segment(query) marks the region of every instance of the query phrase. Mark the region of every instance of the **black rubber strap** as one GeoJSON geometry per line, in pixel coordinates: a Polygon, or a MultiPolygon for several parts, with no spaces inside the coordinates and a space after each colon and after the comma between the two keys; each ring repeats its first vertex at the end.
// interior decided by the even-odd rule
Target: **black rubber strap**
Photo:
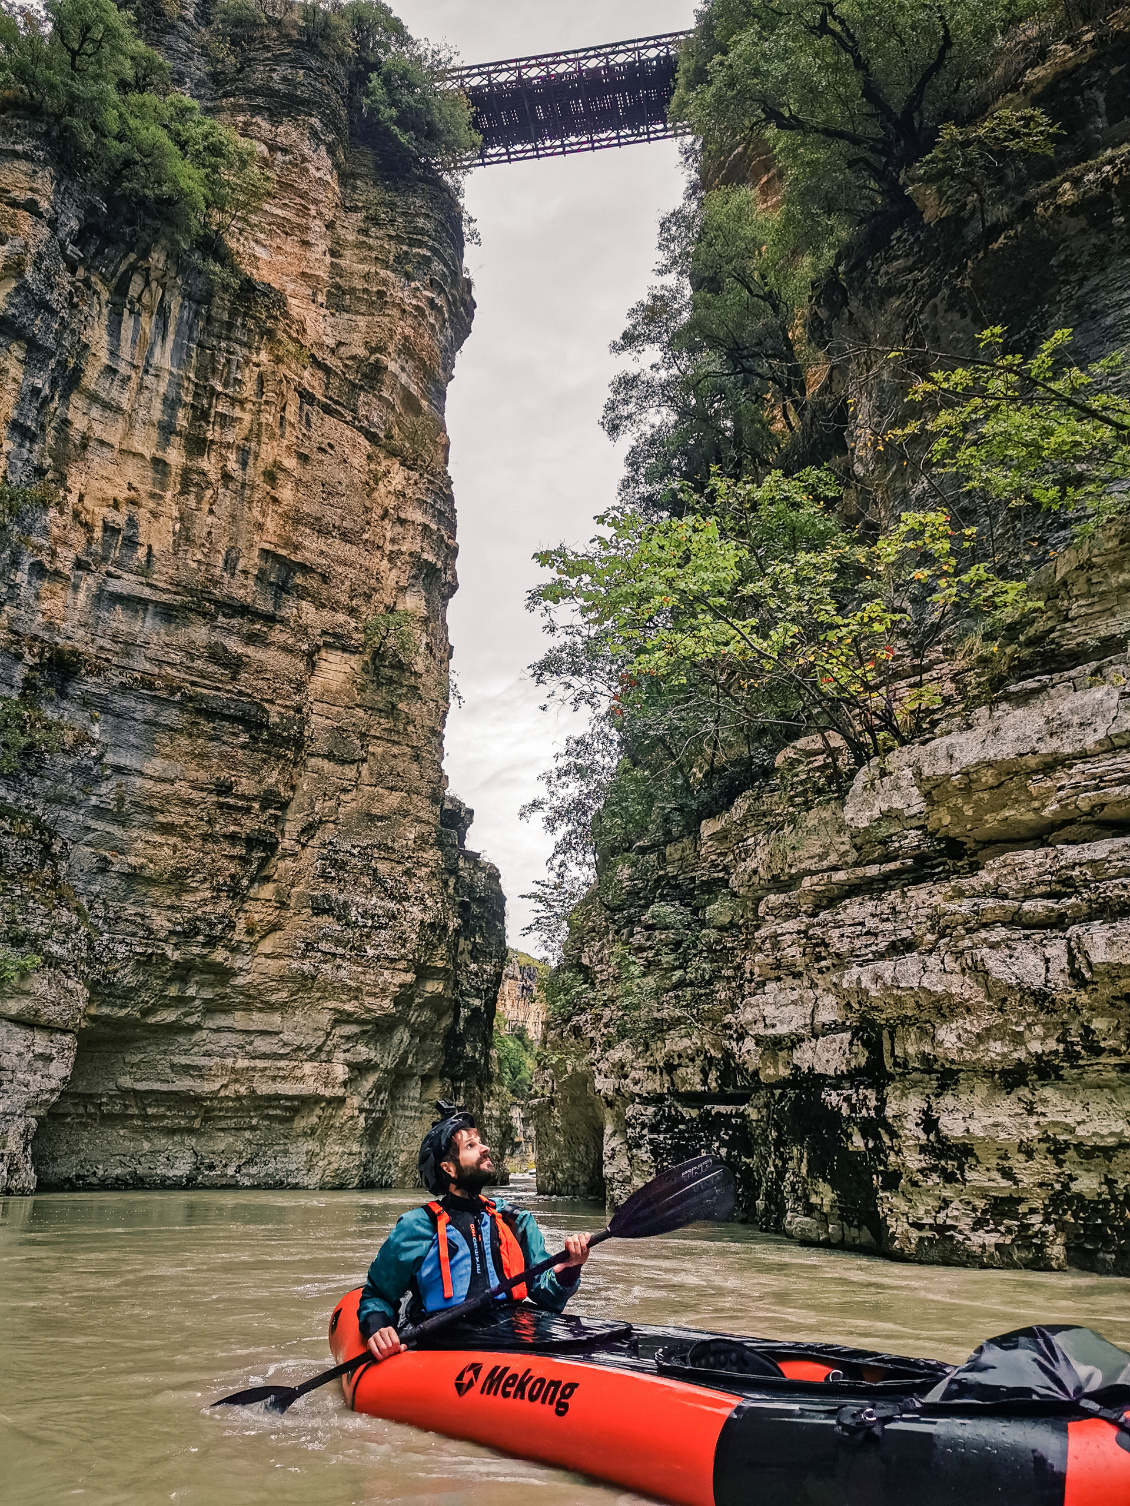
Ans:
{"type": "Polygon", "coordinates": [[[861,1441],[868,1437],[881,1438],[885,1427],[893,1421],[915,1417],[921,1411],[921,1404],[915,1396],[895,1400],[845,1406],[838,1411],[835,1424],[836,1432],[841,1436],[861,1441]]]}
{"type": "Polygon", "coordinates": [[[1130,1409],[1117,1410],[1105,1408],[1087,1397],[1077,1402],[1080,1409],[1089,1414],[1113,1425],[1125,1434],[1130,1435],[1130,1409]]]}

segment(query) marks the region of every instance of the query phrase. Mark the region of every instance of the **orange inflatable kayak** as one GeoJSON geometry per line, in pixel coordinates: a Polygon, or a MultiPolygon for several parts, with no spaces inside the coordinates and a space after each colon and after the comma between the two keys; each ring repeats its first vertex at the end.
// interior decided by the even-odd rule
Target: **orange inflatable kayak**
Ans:
{"type": "MultiPolygon", "coordinates": [[[[685,1330],[603,1323],[548,1314],[522,1304],[504,1309],[485,1323],[448,1330],[434,1345],[359,1369],[342,1381],[347,1402],[356,1411],[483,1444],[520,1457],[566,1468],[680,1506],[1099,1506],[1130,1506],[1130,1438],[1121,1411],[1095,1402],[1017,1401],[931,1404],[927,1396],[955,1373],[952,1366],[826,1344],[792,1345],[685,1330]]],[[[341,1299],[330,1320],[330,1345],[339,1364],[364,1350],[356,1318],[359,1290],[341,1299]]]]}

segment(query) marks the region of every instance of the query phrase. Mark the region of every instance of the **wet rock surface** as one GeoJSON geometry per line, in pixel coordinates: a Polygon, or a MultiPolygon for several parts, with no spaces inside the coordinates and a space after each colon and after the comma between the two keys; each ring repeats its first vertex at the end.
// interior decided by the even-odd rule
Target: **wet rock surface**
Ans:
{"type": "MultiPolygon", "coordinates": [[[[593,1101],[601,1103],[602,1172],[618,1200],[660,1165],[710,1146],[738,1169],[748,1219],[807,1242],[848,1245],[912,1259],[972,1264],[1127,1270],[1130,1158],[1130,850],[1125,789],[1130,778],[1130,668],[1124,655],[1014,684],[939,735],[875,761],[856,777],[846,797],[806,795],[796,768],[818,748],[792,750],[792,777],[750,792],[688,839],[618,859],[584,907],[581,967],[591,989],[587,1015],[557,1029],[556,1051],[573,1066],[551,1089],[541,1141],[567,1147],[546,1173],[555,1190],[594,1190],[599,1171],[574,1150],[592,1142],[593,1101]]],[[[1125,526],[1068,558],[1063,578],[1116,569],[1130,542],[1125,526]]]]}
{"type": "Polygon", "coordinates": [[[436,178],[392,179],[370,145],[349,133],[334,71],[290,46],[259,49],[217,103],[275,176],[273,196],[237,239],[242,274],[114,230],[74,185],[57,178],[36,123],[8,116],[0,157],[0,416],[8,481],[49,485],[50,500],[24,508],[3,538],[6,589],[0,612],[0,692],[32,702],[69,729],[66,748],[30,760],[0,780],[5,812],[34,831],[5,848],[3,897],[37,886],[37,904],[7,903],[5,945],[41,957],[40,967],[0,989],[10,1190],[57,1186],[206,1184],[353,1186],[411,1179],[420,1129],[441,1086],[473,1098],[483,1087],[494,999],[505,956],[499,874],[464,846],[469,811],[451,828],[441,767],[449,656],[444,609],[455,587],[455,511],[446,465],[444,392],[472,314],[458,206],[436,178]]]}
{"type": "MultiPolygon", "coordinates": [[[[706,1148],[721,1152],[739,1172],[743,1217],[804,1241],[959,1264],[1130,1271],[1130,665],[1130,528],[1123,520],[1084,544],[1044,539],[1031,593],[1045,608],[993,692],[916,743],[873,762],[837,794],[829,754],[817,737],[784,750],[772,775],[677,841],[638,845],[610,861],[575,917],[569,959],[581,988],[551,1022],[539,1125],[545,1191],[624,1195],[662,1166],[706,1148]]],[[[1129,311],[1125,228],[1130,12],[1118,12],[1019,80],[1006,102],[1040,105],[1066,132],[1057,160],[1018,169],[982,227],[976,214],[904,213],[856,245],[823,289],[813,316],[815,337],[840,357],[810,407],[809,457],[823,462],[837,432],[862,488],[898,504],[908,495],[901,462],[866,440],[890,427],[904,402],[905,378],[885,356],[891,349],[970,350],[978,330],[1000,322],[1022,349],[1070,324],[1085,362],[1127,345],[1129,311]]]]}

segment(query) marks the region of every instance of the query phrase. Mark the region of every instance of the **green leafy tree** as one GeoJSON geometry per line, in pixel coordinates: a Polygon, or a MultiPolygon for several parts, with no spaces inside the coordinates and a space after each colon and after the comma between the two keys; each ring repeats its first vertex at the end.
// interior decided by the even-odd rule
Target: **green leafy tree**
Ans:
{"type": "Polygon", "coordinates": [[[420,652],[420,618],[415,614],[407,610],[391,609],[366,620],[363,626],[363,644],[365,651],[375,657],[410,664],[420,652]]]}
{"type": "Polygon", "coordinates": [[[997,578],[985,563],[963,557],[976,546],[976,529],[957,532],[943,512],[910,512],[872,543],[844,531],[826,507],[836,496],[835,483],[826,472],[806,472],[789,479],[776,472],[759,486],[717,478],[712,488],[713,516],[690,515],[651,523],[631,512],[599,519],[610,529],[583,552],[560,548],[536,556],[557,577],[538,593],[550,608],[566,607],[622,667],[622,688],[611,698],[611,715],[622,718],[647,680],[682,691],[706,670],[711,688],[740,703],[751,723],[771,728],[836,732],[858,764],[917,733],[923,712],[937,705],[937,692],[923,682],[924,655],[956,618],[999,613],[1016,603],[1024,586],[997,578]]]}
{"type": "Polygon", "coordinates": [[[494,1047],[498,1055],[500,1081],[504,1090],[514,1098],[523,1099],[528,1098],[532,1085],[536,1051],[526,1031],[522,1026],[510,1033],[499,1030],[496,1026],[494,1033],[494,1047]]]}
{"type": "Polygon", "coordinates": [[[789,326],[799,284],[809,281],[812,269],[804,264],[784,275],[765,250],[777,231],[774,218],[760,211],[750,189],[728,188],[703,196],[692,190],[683,206],[665,219],[661,232],[660,281],[630,313],[627,328],[611,349],[634,363],[613,380],[602,426],[613,440],[632,439],[622,491],[626,501],[653,511],[678,504],[682,482],[701,492],[715,470],[736,478],[767,462],[792,427],[803,392],[803,372],[789,326]]]}
{"type": "MultiPolygon", "coordinates": [[[[532,918],[521,934],[534,938],[548,957],[559,959],[570,915],[596,878],[596,836],[621,754],[620,741],[608,722],[591,674],[576,684],[594,718],[586,732],[569,736],[553,765],[539,776],[546,793],[525,804],[518,813],[523,821],[538,817],[555,842],[547,867],[549,877],[534,881],[531,890],[519,896],[531,902],[532,918]]],[[[535,674],[542,684],[555,682],[557,675],[543,666],[535,666],[535,674]]]]}
{"type": "MultiPolygon", "coordinates": [[[[981,496],[994,513],[1029,507],[1077,514],[1082,532],[1089,532],[1108,515],[1125,510],[1130,486],[1130,366],[1123,351],[1082,367],[1069,358],[1073,330],[1059,329],[1029,358],[1005,350],[1006,329],[995,326],[980,333],[978,358],[955,359],[916,383],[908,396],[927,409],[926,415],[889,435],[895,442],[922,435],[929,440],[926,462],[939,474],[954,477],[965,491],[981,496]]],[[[922,352],[937,359],[939,351],[922,352]]]]}
{"type": "Polygon", "coordinates": [[[0,109],[22,109],[50,119],[56,148],[65,165],[101,191],[156,218],[188,242],[210,227],[215,237],[266,194],[270,180],[255,167],[253,149],[226,126],[201,114],[195,102],[171,89],[167,63],[141,41],[129,16],[109,0],[48,0],[44,12],[0,10],[0,109]]]}
{"type": "Polygon", "coordinates": [[[972,197],[977,205],[983,235],[987,230],[987,201],[990,191],[1001,182],[1010,164],[1025,156],[1053,157],[1058,139],[1064,134],[1040,108],[1015,109],[1001,108],[979,123],[962,127],[951,121],[943,124],[936,147],[916,166],[913,181],[935,187],[944,209],[962,208],[972,197]]]}
{"type": "Polygon", "coordinates": [[[905,196],[904,174],[934,146],[940,124],[958,114],[973,85],[993,68],[1015,23],[1053,11],[1051,0],[777,0],[710,0],[683,57],[673,111],[708,142],[710,155],[718,159],[761,138],[772,148],[809,248],[824,239],[829,219],[841,230],[905,196]]]}
{"type": "Polygon", "coordinates": [[[389,56],[369,76],[364,95],[368,113],[387,138],[407,155],[444,162],[458,161],[477,149],[478,138],[471,128],[469,111],[465,97],[455,92],[438,88],[434,74],[422,57],[402,53],[389,56]]]}
{"type": "Polygon", "coordinates": [[[659,845],[725,805],[791,738],[820,729],[843,736],[854,763],[919,731],[941,694],[925,668],[938,648],[992,628],[1001,617],[1033,607],[1021,582],[1030,570],[1035,513],[1067,514],[1084,535],[1130,499],[1130,372],[1124,352],[1082,367],[1070,359],[1071,331],[1058,331],[1031,358],[1007,351],[1004,329],[983,331],[977,357],[951,358],[931,349],[876,352],[882,359],[937,363],[907,394],[923,411],[911,423],[873,438],[914,458],[938,507],[902,514],[885,529],[849,531],[838,516],[837,486],[825,472],[770,477],[760,485],[717,476],[678,513],[657,516],[628,508],[603,516],[606,532],[586,550],[549,550],[538,557],[557,577],[531,595],[531,605],[546,613],[553,646],[533,668],[540,685],[594,719],[543,777],[546,792],[529,806],[556,838],[550,877],[535,891],[536,932],[559,949],[571,901],[591,887],[605,858],[643,843],[659,845]]]}

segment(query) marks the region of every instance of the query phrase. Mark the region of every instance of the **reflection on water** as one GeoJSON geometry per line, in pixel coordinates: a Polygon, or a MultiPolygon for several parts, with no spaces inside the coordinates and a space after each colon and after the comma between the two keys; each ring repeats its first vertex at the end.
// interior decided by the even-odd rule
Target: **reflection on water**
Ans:
{"type": "MultiPolygon", "coordinates": [[[[272,1378],[291,1384],[329,1365],[325,1322],[338,1295],[357,1284],[395,1216],[419,1200],[411,1193],[192,1192],[56,1194],[0,1201],[0,1496],[20,1506],[106,1506],[169,1500],[194,1506],[351,1506],[355,1503],[427,1503],[431,1506],[526,1506],[534,1486],[541,1506],[626,1506],[637,1499],[556,1471],[345,1411],[336,1386],[314,1394],[282,1418],[258,1410],[207,1412],[208,1400],[272,1378]]],[[[572,1310],[645,1322],[676,1322],[772,1337],[822,1338],[959,1361],[983,1338],[1034,1321],[1077,1321],[1130,1348],[1125,1280],[1076,1274],[978,1272],[900,1265],[850,1254],[806,1249],[735,1225],[632,1244],[609,1243],[593,1255],[572,1310]]],[[[550,1235],[601,1226],[601,1209],[577,1201],[529,1200],[550,1235]]]]}

